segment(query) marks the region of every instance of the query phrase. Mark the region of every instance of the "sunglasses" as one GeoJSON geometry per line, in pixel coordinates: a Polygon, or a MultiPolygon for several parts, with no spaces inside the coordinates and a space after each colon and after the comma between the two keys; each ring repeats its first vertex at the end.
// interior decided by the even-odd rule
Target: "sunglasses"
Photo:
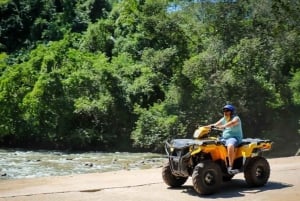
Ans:
{"type": "Polygon", "coordinates": [[[223,112],[229,112],[231,110],[225,109],[224,108],[223,112]]]}

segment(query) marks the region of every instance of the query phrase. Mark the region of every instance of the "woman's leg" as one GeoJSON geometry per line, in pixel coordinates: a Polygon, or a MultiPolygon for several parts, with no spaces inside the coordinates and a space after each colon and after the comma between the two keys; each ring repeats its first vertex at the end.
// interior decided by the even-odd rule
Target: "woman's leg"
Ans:
{"type": "Polygon", "coordinates": [[[230,138],[226,140],[227,151],[228,161],[229,165],[228,163],[228,172],[230,173],[233,167],[233,165],[235,157],[235,148],[238,143],[237,139],[235,138],[230,138]]]}
{"type": "Polygon", "coordinates": [[[233,164],[235,156],[235,146],[233,144],[229,144],[227,147],[228,156],[229,164],[230,167],[233,167],[233,164]]]}

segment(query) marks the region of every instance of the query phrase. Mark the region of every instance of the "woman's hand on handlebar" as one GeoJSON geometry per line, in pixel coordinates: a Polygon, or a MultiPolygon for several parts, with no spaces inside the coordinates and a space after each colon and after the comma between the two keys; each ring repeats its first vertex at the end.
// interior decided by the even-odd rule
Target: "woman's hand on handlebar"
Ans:
{"type": "Polygon", "coordinates": [[[218,126],[212,125],[211,128],[212,130],[223,131],[225,129],[224,126],[218,126]]]}

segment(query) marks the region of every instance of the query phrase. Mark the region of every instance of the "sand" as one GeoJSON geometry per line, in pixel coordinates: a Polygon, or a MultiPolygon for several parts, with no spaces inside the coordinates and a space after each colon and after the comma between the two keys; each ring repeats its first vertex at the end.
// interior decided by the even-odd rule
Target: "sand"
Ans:
{"type": "Polygon", "coordinates": [[[290,157],[268,159],[271,167],[271,173],[269,181],[264,187],[254,188],[250,188],[246,185],[243,174],[238,174],[229,182],[223,183],[219,192],[213,195],[207,196],[199,196],[194,190],[192,185],[191,178],[182,187],[173,189],[164,184],[161,175],[161,168],[142,170],[127,170],[111,172],[53,177],[48,177],[28,179],[0,180],[0,201],[54,201],[52,200],[68,201],[96,200],[107,201],[178,201],[182,200],[187,201],[198,201],[210,199],[213,200],[228,200],[233,201],[237,200],[250,201],[294,201],[299,200],[300,194],[300,156],[290,157]]]}

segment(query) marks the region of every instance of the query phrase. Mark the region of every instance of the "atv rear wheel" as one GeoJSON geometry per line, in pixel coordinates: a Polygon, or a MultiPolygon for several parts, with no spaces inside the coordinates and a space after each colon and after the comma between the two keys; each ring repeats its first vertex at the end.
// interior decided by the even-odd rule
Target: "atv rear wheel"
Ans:
{"type": "Polygon", "coordinates": [[[170,167],[170,163],[169,162],[163,166],[162,173],[162,177],[164,181],[168,186],[173,187],[179,187],[181,186],[187,181],[188,177],[181,177],[173,175],[170,167]]]}
{"type": "Polygon", "coordinates": [[[251,187],[257,187],[262,186],[266,184],[269,178],[270,174],[270,167],[268,161],[264,158],[260,156],[256,156],[258,157],[251,158],[245,168],[244,172],[244,176],[247,184],[251,187]]]}
{"type": "Polygon", "coordinates": [[[212,161],[206,161],[199,163],[194,169],[192,176],[193,185],[195,190],[200,194],[205,195],[214,193],[219,190],[222,181],[222,177],[221,170],[218,164],[217,164],[212,161]]]}

